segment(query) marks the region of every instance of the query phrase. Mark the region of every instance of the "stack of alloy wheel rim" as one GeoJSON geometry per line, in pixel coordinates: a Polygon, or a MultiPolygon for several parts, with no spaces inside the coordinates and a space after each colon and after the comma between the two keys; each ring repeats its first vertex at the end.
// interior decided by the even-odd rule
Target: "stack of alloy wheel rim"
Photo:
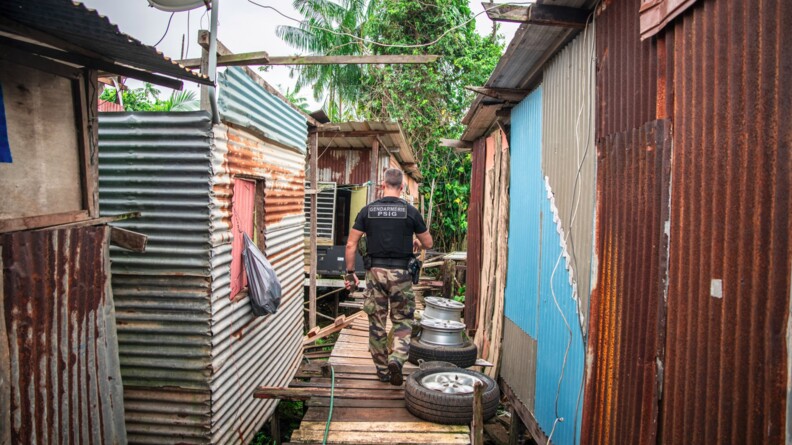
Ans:
{"type": "Polygon", "coordinates": [[[451,363],[461,368],[466,368],[474,365],[477,357],[477,348],[465,335],[465,324],[460,321],[464,305],[452,300],[436,297],[427,297],[425,300],[426,306],[421,324],[421,331],[420,335],[412,339],[410,348],[409,361],[417,365],[422,361],[443,361],[451,363]]]}

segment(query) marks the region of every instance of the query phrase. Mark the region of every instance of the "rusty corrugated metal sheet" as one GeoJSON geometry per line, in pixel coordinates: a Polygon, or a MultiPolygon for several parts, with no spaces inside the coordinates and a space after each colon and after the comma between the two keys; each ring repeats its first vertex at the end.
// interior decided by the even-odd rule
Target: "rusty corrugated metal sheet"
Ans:
{"type": "Polygon", "coordinates": [[[367,183],[370,179],[370,170],[371,148],[355,149],[342,149],[324,148],[320,145],[319,149],[318,168],[318,179],[322,182],[334,182],[340,185],[361,184],[367,183]]]}
{"type": "Polygon", "coordinates": [[[697,0],[642,0],[642,5],[640,11],[640,30],[641,40],[646,39],[655,35],[665,26],[688,8],[694,4],[697,0]]]}
{"type": "Polygon", "coordinates": [[[10,397],[0,408],[0,417],[11,421],[0,435],[0,442],[5,437],[11,443],[26,444],[45,443],[126,444],[126,435],[113,302],[109,287],[108,232],[107,227],[83,227],[74,229],[19,232],[0,236],[0,249],[2,253],[2,287],[0,295],[0,381],[10,397]]]}
{"type": "Polygon", "coordinates": [[[100,99],[98,101],[98,112],[121,112],[125,111],[122,105],[100,99]]]}
{"type": "Polygon", "coordinates": [[[480,138],[474,144],[471,154],[472,165],[471,170],[470,197],[468,215],[466,286],[464,317],[468,331],[475,331],[477,327],[477,316],[482,263],[482,253],[481,238],[484,195],[484,178],[486,167],[485,161],[486,153],[486,138],[480,138]]]}
{"type": "Polygon", "coordinates": [[[641,42],[639,38],[638,21],[638,12],[641,4],[640,0],[610,0],[602,3],[598,8],[596,22],[596,38],[598,69],[596,78],[597,92],[597,122],[596,137],[598,141],[603,137],[638,128],[656,118],[657,84],[658,73],[657,64],[657,44],[651,40],[641,42]]]}
{"type": "Polygon", "coordinates": [[[700,1],[667,27],[666,36],[673,37],[674,135],[674,158],[666,360],[661,438],[664,443],[784,443],[787,418],[787,353],[784,341],[789,322],[790,272],[792,265],[792,200],[792,88],[792,49],[787,38],[792,25],[792,2],[781,0],[746,2],[739,0],[700,1]]]}
{"type": "Polygon", "coordinates": [[[652,444],[656,442],[664,340],[665,301],[664,297],[667,263],[670,179],[671,171],[671,126],[669,120],[658,120],[646,124],[639,129],[611,135],[598,145],[598,171],[597,250],[599,258],[599,271],[597,285],[592,294],[591,319],[588,352],[593,361],[587,375],[582,442],[594,444],[652,444]]]}
{"type": "Polygon", "coordinates": [[[212,374],[210,382],[212,418],[211,433],[212,443],[221,444],[236,442],[247,444],[274,410],[278,402],[253,399],[251,395],[257,385],[286,386],[292,379],[302,355],[300,344],[303,331],[303,294],[304,262],[303,249],[305,161],[303,154],[296,150],[286,149],[260,139],[244,130],[222,126],[215,126],[212,154],[213,173],[212,182],[211,272],[212,276],[212,374]],[[253,316],[247,296],[232,302],[230,295],[231,232],[230,225],[233,177],[238,175],[265,182],[264,208],[265,216],[264,241],[266,255],[274,268],[282,287],[282,301],[277,313],[263,317],[253,316]]]}

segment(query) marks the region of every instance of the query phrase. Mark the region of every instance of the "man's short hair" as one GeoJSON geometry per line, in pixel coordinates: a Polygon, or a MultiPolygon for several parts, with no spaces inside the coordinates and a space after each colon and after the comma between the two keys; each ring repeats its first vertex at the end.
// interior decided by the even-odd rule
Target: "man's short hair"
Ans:
{"type": "Polygon", "coordinates": [[[400,188],[403,184],[403,172],[400,170],[395,168],[391,168],[387,170],[386,169],[384,183],[385,181],[386,185],[392,188],[400,188]]]}

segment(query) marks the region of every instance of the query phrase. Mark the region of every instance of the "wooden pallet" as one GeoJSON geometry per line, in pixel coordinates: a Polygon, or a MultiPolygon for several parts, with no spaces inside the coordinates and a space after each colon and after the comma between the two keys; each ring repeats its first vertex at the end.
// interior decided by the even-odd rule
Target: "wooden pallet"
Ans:
{"type": "MultiPolygon", "coordinates": [[[[470,444],[470,430],[468,425],[442,425],[420,420],[405,409],[403,386],[397,387],[377,381],[375,368],[368,350],[368,322],[366,318],[359,318],[341,331],[328,362],[333,366],[335,373],[336,391],[345,391],[353,397],[334,398],[334,405],[328,440],[328,444],[470,444]]],[[[330,399],[326,397],[312,397],[305,402],[308,409],[299,428],[292,433],[291,444],[321,443],[324,436],[324,431],[329,412],[330,399]]],[[[290,386],[330,389],[331,379],[322,375],[321,363],[315,362],[301,366],[296,378],[309,380],[296,380],[290,386]]],[[[406,362],[404,372],[407,376],[418,368],[406,362]]]]}

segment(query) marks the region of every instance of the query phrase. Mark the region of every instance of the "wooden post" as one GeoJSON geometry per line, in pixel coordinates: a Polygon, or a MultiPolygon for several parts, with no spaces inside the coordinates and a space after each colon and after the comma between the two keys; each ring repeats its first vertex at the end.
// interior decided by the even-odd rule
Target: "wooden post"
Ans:
{"type": "Polygon", "coordinates": [[[312,191],[310,195],[311,202],[310,209],[310,250],[309,305],[309,329],[315,328],[317,316],[316,314],[317,306],[316,300],[317,294],[316,284],[317,274],[317,211],[318,204],[317,200],[318,196],[318,136],[315,131],[310,133],[309,138],[310,170],[310,186],[312,191]]]}
{"type": "Polygon", "coordinates": [[[471,426],[471,445],[484,445],[483,432],[483,412],[482,399],[483,385],[479,380],[474,383],[473,404],[473,416],[471,426]]]}
{"type": "Polygon", "coordinates": [[[512,408],[510,408],[511,420],[509,428],[509,445],[520,445],[524,443],[523,436],[526,430],[526,428],[516,411],[512,408]]]}
{"type": "MultiPolygon", "coordinates": [[[[211,113],[211,105],[209,99],[208,86],[204,85],[200,85],[200,110],[206,111],[211,113]]],[[[209,54],[207,50],[203,45],[202,47],[200,63],[200,72],[203,74],[207,74],[209,69],[209,54]]],[[[199,45],[202,39],[199,32],[198,41],[199,45]]]]}
{"type": "Polygon", "coordinates": [[[372,144],[371,160],[370,179],[371,185],[369,190],[368,203],[372,202],[376,200],[376,187],[379,182],[379,175],[378,177],[379,169],[379,140],[376,138],[374,138],[372,144]]]}
{"type": "Polygon", "coordinates": [[[279,445],[282,443],[279,422],[279,417],[278,413],[276,409],[271,418],[270,428],[271,436],[275,445],[279,445]]]}

